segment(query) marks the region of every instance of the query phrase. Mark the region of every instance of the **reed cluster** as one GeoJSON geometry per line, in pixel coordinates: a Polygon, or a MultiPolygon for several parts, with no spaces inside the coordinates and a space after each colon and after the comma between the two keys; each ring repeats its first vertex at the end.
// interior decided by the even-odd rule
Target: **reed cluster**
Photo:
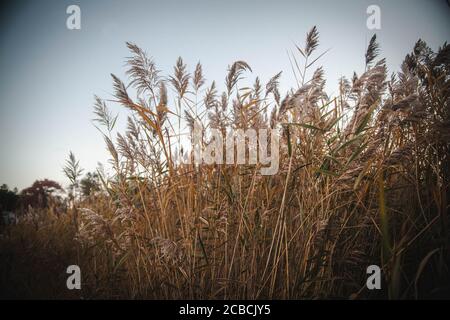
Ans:
{"type": "Polygon", "coordinates": [[[171,76],[163,76],[152,59],[135,44],[127,43],[131,55],[127,60],[128,85],[112,74],[114,100],[95,98],[96,125],[102,133],[111,156],[112,173],[99,172],[102,188],[88,197],[76,197],[76,173],[73,178],[74,194],[65,213],[57,213],[51,208],[44,212],[33,210],[2,234],[1,245],[3,290],[20,290],[16,295],[54,297],[180,299],[421,298],[449,296],[450,236],[449,230],[450,136],[450,46],[446,43],[434,53],[421,39],[406,57],[399,72],[387,75],[386,60],[378,58],[379,47],[374,35],[365,54],[365,71],[350,78],[340,78],[338,95],[331,97],[325,92],[324,70],[317,66],[323,53],[319,52],[319,33],[315,27],[307,33],[305,44],[297,47],[290,57],[296,83],[283,95],[279,87],[281,71],[264,84],[258,77],[250,86],[241,85],[253,76],[251,66],[243,61],[236,61],[228,67],[223,93],[214,82],[207,84],[200,62],[192,72],[180,57],[171,76]],[[214,128],[226,132],[237,129],[276,129],[280,132],[279,171],[276,175],[261,176],[259,165],[183,164],[176,160],[191,153],[185,146],[195,121],[202,124],[204,144],[210,143],[209,129],[214,128]],[[65,287],[65,266],[78,264],[82,271],[82,290],[69,293],[65,287]],[[374,263],[382,268],[382,290],[368,290],[366,268],[374,263]],[[108,104],[118,104],[130,111],[125,132],[116,132],[116,119],[108,104]]]}

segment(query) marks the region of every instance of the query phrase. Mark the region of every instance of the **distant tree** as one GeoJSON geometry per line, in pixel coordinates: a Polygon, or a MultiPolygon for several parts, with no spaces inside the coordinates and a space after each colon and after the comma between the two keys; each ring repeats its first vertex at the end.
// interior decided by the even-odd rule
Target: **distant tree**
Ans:
{"type": "Polygon", "coordinates": [[[94,173],[88,172],[85,176],[80,182],[81,192],[83,196],[87,197],[91,195],[100,190],[100,179],[98,174],[94,173]]]}
{"type": "Polygon", "coordinates": [[[17,207],[19,200],[19,196],[17,193],[17,187],[12,190],[8,189],[10,188],[5,184],[4,184],[0,186],[0,212],[5,211],[15,211],[17,207]]]}
{"type": "Polygon", "coordinates": [[[38,180],[33,183],[33,185],[21,191],[21,201],[24,206],[28,206],[30,205],[35,208],[47,208],[49,204],[49,200],[54,197],[55,193],[59,191],[63,191],[63,189],[57,182],[50,180],[47,179],[43,180],[38,180]]]}

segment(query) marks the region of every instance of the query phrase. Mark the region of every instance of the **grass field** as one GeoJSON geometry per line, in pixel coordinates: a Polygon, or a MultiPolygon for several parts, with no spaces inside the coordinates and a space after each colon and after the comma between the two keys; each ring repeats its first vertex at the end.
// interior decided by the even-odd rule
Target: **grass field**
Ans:
{"type": "Polygon", "coordinates": [[[106,174],[99,171],[101,188],[86,198],[78,190],[79,169],[75,157],[69,158],[65,171],[71,181],[67,210],[51,204],[48,208],[28,208],[17,224],[3,228],[0,243],[0,289],[2,298],[41,298],[218,299],[287,299],[346,298],[357,299],[450,298],[449,204],[450,192],[450,46],[446,43],[434,53],[423,41],[418,41],[395,74],[388,75],[385,60],[378,57],[379,47],[374,36],[367,47],[365,72],[350,79],[341,78],[336,96],[327,96],[323,70],[320,66],[319,34],[315,26],[290,58],[296,81],[287,92],[281,93],[278,85],[281,73],[264,84],[257,77],[252,86],[240,85],[252,76],[250,62],[236,61],[227,70],[223,94],[215,83],[206,83],[199,63],[191,74],[182,59],[177,60],[172,77],[163,77],[150,57],[136,45],[128,43],[130,54],[127,65],[128,84],[113,75],[114,101],[95,98],[95,120],[111,155],[110,164],[112,171],[106,174]],[[180,164],[175,160],[180,144],[196,120],[203,125],[205,143],[209,143],[211,127],[222,130],[274,128],[280,132],[280,165],[277,175],[260,175],[260,165],[180,164]],[[79,265],[82,273],[82,289],[71,291],[66,288],[66,267],[73,264],[79,265]],[[129,111],[128,126],[124,133],[116,133],[114,113],[109,104],[119,104],[129,111]],[[367,290],[367,266],[376,264],[382,269],[382,290],[367,290]]]}

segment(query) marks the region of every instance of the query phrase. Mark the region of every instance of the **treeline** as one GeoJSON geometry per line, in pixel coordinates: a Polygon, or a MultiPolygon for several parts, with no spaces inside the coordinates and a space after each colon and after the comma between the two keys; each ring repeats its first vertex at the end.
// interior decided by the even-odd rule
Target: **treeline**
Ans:
{"type": "Polygon", "coordinates": [[[6,212],[23,213],[30,207],[43,209],[47,208],[52,204],[61,206],[66,204],[67,196],[75,193],[82,198],[87,197],[100,190],[99,177],[97,173],[88,172],[83,179],[82,178],[74,191],[72,187],[70,190],[66,190],[58,183],[50,179],[37,180],[30,186],[20,191],[16,188],[11,189],[7,184],[2,184],[0,187],[0,213],[6,212]]]}

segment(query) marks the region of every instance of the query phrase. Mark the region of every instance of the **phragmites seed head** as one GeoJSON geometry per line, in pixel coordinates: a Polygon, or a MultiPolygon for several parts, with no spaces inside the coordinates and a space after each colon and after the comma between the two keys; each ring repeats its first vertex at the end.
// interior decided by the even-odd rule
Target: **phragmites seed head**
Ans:
{"type": "Polygon", "coordinates": [[[371,39],[368,46],[365,57],[366,66],[369,66],[372,62],[377,56],[379,52],[379,46],[377,42],[376,41],[376,35],[374,34],[371,39]]]}

